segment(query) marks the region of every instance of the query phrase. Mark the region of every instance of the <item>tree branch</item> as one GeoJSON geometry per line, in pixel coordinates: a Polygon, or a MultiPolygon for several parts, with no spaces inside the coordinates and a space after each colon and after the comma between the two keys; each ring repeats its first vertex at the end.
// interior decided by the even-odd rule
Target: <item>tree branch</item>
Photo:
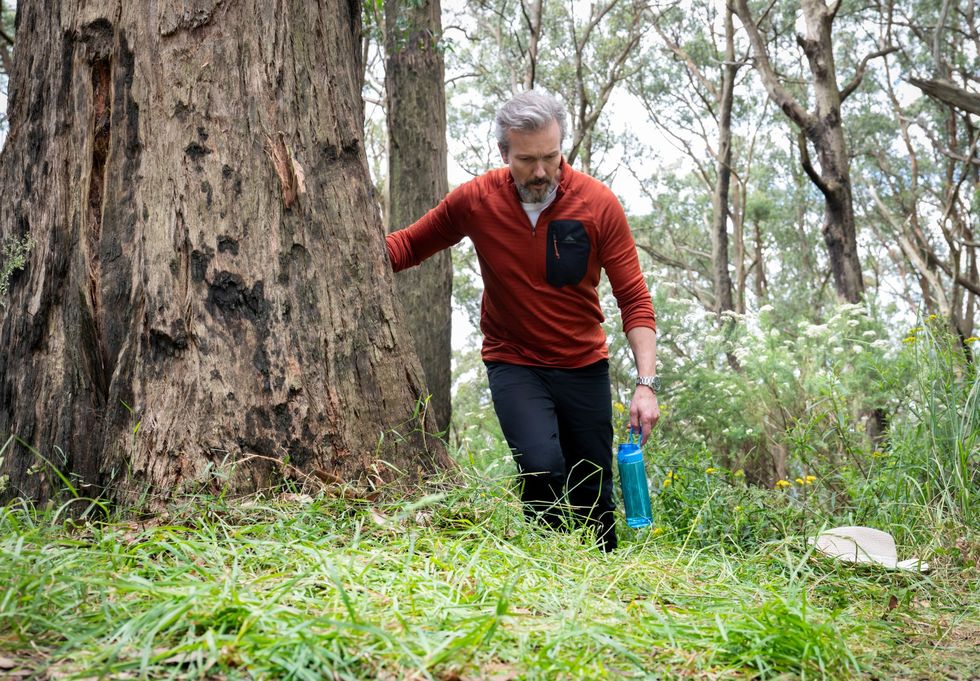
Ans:
{"type": "Polygon", "coordinates": [[[834,0],[829,6],[827,15],[830,22],[833,22],[842,4],[842,0],[834,0]]]}
{"type": "Polygon", "coordinates": [[[733,8],[739,18],[752,46],[755,58],[755,67],[763,81],[765,87],[770,96],[785,114],[802,129],[814,128],[815,122],[813,118],[799,103],[788,90],[784,88],[775,72],[766,52],[766,48],[758,27],[753,19],[746,0],[733,0],[733,8]]]}
{"type": "Polygon", "coordinates": [[[813,167],[809,154],[804,133],[801,130],[797,135],[797,141],[800,154],[801,165],[810,179],[827,198],[832,197],[833,193],[831,189],[813,167]]]}
{"type": "Polygon", "coordinates": [[[961,275],[957,275],[954,282],[976,295],[980,296],[980,284],[971,280],[965,278],[961,275]]]}
{"type": "Polygon", "coordinates": [[[696,267],[670,257],[651,247],[637,241],[637,247],[641,250],[649,255],[654,261],[672,268],[687,271],[695,272],[700,274],[700,270],[696,267]]]}
{"type": "Polygon", "coordinates": [[[960,88],[950,81],[941,79],[933,80],[926,80],[910,77],[908,81],[927,95],[946,104],[970,113],[980,115],[980,95],[960,88]]]}
{"type": "Polygon", "coordinates": [[[904,226],[886,205],[879,195],[875,187],[871,186],[869,190],[874,201],[878,213],[893,230],[893,236],[898,243],[902,252],[917,272],[929,282],[932,288],[932,293],[937,299],[940,309],[944,315],[948,315],[950,307],[944,288],[937,272],[929,266],[928,261],[911,242],[905,233],[904,226]]]}
{"type": "Polygon", "coordinates": [[[14,44],[14,37],[7,34],[3,29],[3,15],[5,14],[6,10],[4,6],[4,3],[0,0],[0,38],[4,42],[6,42],[8,47],[12,47],[14,44]]]}
{"type": "Polygon", "coordinates": [[[898,46],[889,46],[864,57],[858,67],[852,80],[841,90],[840,99],[842,103],[849,96],[858,88],[863,79],[868,62],[872,59],[886,56],[899,50],[898,46]]]}
{"type": "Polygon", "coordinates": [[[714,99],[718,98],[717,90],[711,82],[707,80],[701,71],[687,52],[681,47],[669,38],[661,29],[658,22],[653,21],[653,27],[664,43],[672,53],[684,62],[688,69],[689,73],[709,91],[714,99]]]}

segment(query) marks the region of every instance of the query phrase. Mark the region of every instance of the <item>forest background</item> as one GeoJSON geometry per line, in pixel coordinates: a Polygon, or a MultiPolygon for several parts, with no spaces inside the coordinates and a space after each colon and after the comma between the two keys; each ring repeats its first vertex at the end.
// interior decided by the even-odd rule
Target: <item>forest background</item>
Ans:
{"type": "MultiPolygon", "coordinates": [[[[623,530],[629,548],[613,563],[601,563],[571,538],[541,536],[524,526],[511,490],[512,462],[493,414],[479,356],[480,279],[473,250],[463,243],[452,253],[455,323],[452,354],[451,425],[442,432],[463,472],[464,484],[436,496],[370,508],[336,496],[290,491],[286,500],[234,504],[219,497],[204,519],[179,506],[164,520],[85,526],[77,538],[99,561],[111,545],[126,547],[118,569],[134,598],[60,637],[48,638],[57,616],[114,585],[65,578],[86,560],[65,537],[65,518],[55,510],[8,506],[3,514],[6,590],[0,610],[1,664],[15,671],[40,663],[52,674],[261,674],[314,678],[326,668],[342,678],[416,674],[421,678],[601,678],[668,670],[715,675],[845,677],[859,674],[969,678],[980,639],[976,585],[980,562],[977,485],[980,468],[980,389],[977,377],[980,215],[980,20],[973,0],[766,3],[504,0],[447,3],[440,16],[452,185],[500,164],[491,131],[494,108],[514,92],[534,85],[563,97],[572,120],[564,151],[570,164],[610,184],[625,204],[657,311],[662,420],[646,453],[656,521],[648,531],[623,530]],[[846,575],[812,559],[805,538],[831,525],[877,526],[894,534],[900,553],[930,560],[929,576],[860,571],[846,575]],[[248,573],[250,588],[185,591],[139,586],[146,556],[164,557],[156,582],[178,579],[171,567],[196,562],[200,583],[219,583],[228,571],[248,573]],[[275,546],[308,546],[333,555],[308,553],[304,575],[333,585],[303,601],[278,580],[275,546]],[[315,642],[296,635],[296,613],[336,605],[315,642]],[[295,639],[279,647],[249,638],[252,627],[295,639]],[[544,591],[573,592],[565,603],[543,598],[544,591]],[[251,585],[265,579],[277,583],[272,591],[251,585]],[[523,580],[499,579],[519,569],[523,580]]],[[[383,218],[389,218],[386,125],[386,3],[368,1],[363,8],[365,144],[383,218]]],[[[618,433],[624,436],[633,367],[608,286],[603,287],[618,433]]],[[[0,288],[3,295],[33,246],[28,238],[4,240],[0,288]]],[[[11,2],[0,4],[0,70],[7,73],[16,39],[11,2]]]]}

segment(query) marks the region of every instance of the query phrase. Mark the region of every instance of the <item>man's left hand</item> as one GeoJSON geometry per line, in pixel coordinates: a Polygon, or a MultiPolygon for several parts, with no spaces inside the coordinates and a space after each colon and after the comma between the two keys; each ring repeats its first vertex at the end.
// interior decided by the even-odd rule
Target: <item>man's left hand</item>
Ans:
{"type": "Polygon", "coordinates": [[[631,428],[637,431],[642,431],[641,445],[645,444],[653,428],[659,420],[660,413],[657,395],[647,386],[637,385],[630,406],[630,422],[631,428]]]}

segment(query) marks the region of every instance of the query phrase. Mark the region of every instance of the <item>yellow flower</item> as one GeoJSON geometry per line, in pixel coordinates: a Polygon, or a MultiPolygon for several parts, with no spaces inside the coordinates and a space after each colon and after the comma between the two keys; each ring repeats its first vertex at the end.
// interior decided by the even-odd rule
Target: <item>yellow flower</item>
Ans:
{"type": "Polygon", "coordinates": [[[741,512],[743,509],[743,507],[739,505],[740,506],[735,506],[733,510],[736,512],[741,512]]]}
{"type": "Polygon", "coordinates": [[[934,314],[930,314],[927,318],[928,321],[933,321],[937,319],[938,319],[938,315],[934,314]]]}
{"type": "Polygon", "coordinates": [[[912,344],[915,342],[916,338],[913,336],[908,336],[910,337],[903,338],[902,341],[903,344],[912,344]]]}
{"type": "Polygon", "coordinates": [[[665,488],[669,487],[671,483],[671,479],[669,478],[665,478],[663,482],[663,487],[665,488]]]}
{"type": "Polygon", "coordinates": [[[718,471],[718,469],[713,467],[708,467],[705,471],[706,474],[712,474],[718,471]]]}
{"type": "Polygon", "coordinates": [[[809,485],[813,483],[816,479],[816,476],[812,475],[807,475],[805,478],[805,483],[809,485]]]}
{"type": "Polygon", "coordinates": [[[804,479],[799,477],[795,479],[795,482],[799,485],[804,485],[805,483],[804,479]]]}
{"type": "Polygon", "coordinates": [[[966,339],[964,342],[968,344],[980,341],[980,337],[974,336],[971,337],[966,339]]]}
{"type": "Polygon", "coordinates": [[[622,403],[618,401],[614,403],[613,407],[617,413],[621,414],[625,413],[626,409],[625,405],[622,403]]]}
{"type": "Polygon", "coordinates": [[[651,535],[654,536],[658,536],[662,534],[664,530],[660,527],[656,527],[652,530],[651,535]]]}
{"type": "Polygon", "coordinates": [[[669,486],[676,477],[673,471],[669,470],[667,473],[665,478],[663,482],[663,487],[665,488],[669,486]]]}
{"type": "Polygon", "coordinates": [[[745,473],[743,469],[739,469],[734,472],[734,476],[737,477],[744,477],[745,473]]]}
{"type": "Polygon", "coordinates": [[[780,479],[774,484],[778,488],[783,488],[790,487],[792,483],[786,480],[782,479],[780,479]]]}

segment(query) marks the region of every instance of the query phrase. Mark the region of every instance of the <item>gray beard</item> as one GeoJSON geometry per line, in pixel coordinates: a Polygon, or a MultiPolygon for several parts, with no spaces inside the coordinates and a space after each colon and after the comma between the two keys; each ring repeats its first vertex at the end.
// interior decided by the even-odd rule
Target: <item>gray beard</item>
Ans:
{"type": "Polygon", "coordinates": [[[527,203],[542,203],[556,187],[558,182],[552,181],[546,186],[539,188],[534,188],[518,184],[516,186],[518,193],[522,202],[527,203]]]}

